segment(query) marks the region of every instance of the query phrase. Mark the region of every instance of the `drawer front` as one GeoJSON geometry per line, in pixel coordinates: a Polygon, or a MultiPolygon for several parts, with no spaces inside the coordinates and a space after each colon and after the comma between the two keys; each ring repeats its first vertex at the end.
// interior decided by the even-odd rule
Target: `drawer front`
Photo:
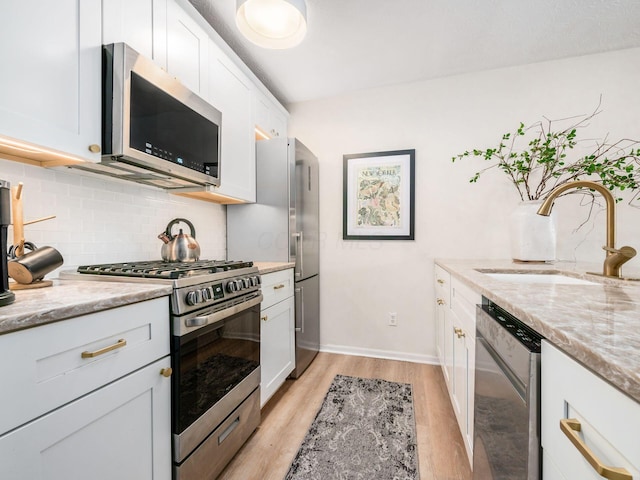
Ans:
{"type": "Polygon", "coordinates": [[[99,312],[0,336],[0,364],[5,365],[0,380],[4,391],[12,394],[3,396],[3,407],[0,412],[0,434],[10,430],[154,361],[169,354],[169,315],[168,296],[152,300],[99,312]]]}
{"type": "Polygon", "coordinates": [[[440,300],[449,308],[451,304],[450,288],[451,290],[451,278],[449,273],[441,267],[435,264],[434,274],[435,280],[435,290],[436,302],[441,303],[437,301],[440,300]]]}
{"type": "Polygon", "coordinates": [[[259,404],[260,400],[260,393],[258,388],[237,407],[218,428],[207,437],[190,456],[178,467],[174,467],[174,478],[178,480],[215,480],[236,453],[260,423],[261,416],[259,404]],[[202,467],[206,464],[206,469],[202,467]]]}
{"type": "Polygon", "coordinates": [[[293,295],[294,288],[293,273],[293,269],[288,269],[263,275],[261,276],[262,283],[261,288],[263,296],[262,309],[265,309],[293,295]]]}
{"type": "Polygon", "coordinates": [[[542,416],[541,433],[543,449],[551,456],[559,472],[567,479],[602,479],[571,439],[570,435],[586,444],[602,464],[627,470],[634,480],[640,477],[640,449],[638,445],[638,433],[640,429],[640,404],[625,395],[549,343],[544,340],[542,352],[542,416]],[[572,424],[573,428],[565,428],[569,435],[562,430],[560,424],[562,419],[566,425],[572,424]],[[575,419],[580,424],[568,423],[567,419],[575,419]]]}

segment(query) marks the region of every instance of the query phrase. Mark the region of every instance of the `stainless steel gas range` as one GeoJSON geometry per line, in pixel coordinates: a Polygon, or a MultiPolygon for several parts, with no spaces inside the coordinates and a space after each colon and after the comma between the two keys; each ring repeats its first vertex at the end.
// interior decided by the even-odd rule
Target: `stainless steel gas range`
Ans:
{"type": "Polygon", "coordinates": [[[172,382],[172,416],[174,480],[214,480],[259,424],[260,420],[260,304],[262,300],[258,270],[251,262],[235,261],[202,261],[183,263],[152,261],[127,263],[80,266],[76,272],[62,272],[59,277],[88,280],[159,283],[173,285],[173,292],[170,298],[172,382]]]}

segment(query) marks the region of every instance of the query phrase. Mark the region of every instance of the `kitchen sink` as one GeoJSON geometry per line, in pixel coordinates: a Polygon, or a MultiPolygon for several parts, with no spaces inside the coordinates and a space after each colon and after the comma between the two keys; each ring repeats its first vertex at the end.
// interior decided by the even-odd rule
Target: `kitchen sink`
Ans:
{"type": "Polygon", "coordinates": [[[497,280],[511,283],[530,284],[581,285],[601,285],[599,283],[579,278],[569,276],[558,273],[540,272],[490,272],[477,270],[492,278],[497,280]]]}

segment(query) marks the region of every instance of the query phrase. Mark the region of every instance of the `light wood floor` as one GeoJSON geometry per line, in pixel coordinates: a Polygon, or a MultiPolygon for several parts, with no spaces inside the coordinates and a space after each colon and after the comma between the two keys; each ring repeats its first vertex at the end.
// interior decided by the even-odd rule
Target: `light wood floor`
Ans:
{"type": "Polygon", "coordinates": [[[307,370],[298,380],[288,380],[263,408],[261,424],[219,477],[223,480],[282,480],[321,404],[334,376],[338,374],[368,378],[378,378],[392,381],[412,384],[417,432],[420,480],[469,480],[471,476],[469,465],[440,368],[436,366],[397,361],[323,353],[319,354],[307,370]]]}

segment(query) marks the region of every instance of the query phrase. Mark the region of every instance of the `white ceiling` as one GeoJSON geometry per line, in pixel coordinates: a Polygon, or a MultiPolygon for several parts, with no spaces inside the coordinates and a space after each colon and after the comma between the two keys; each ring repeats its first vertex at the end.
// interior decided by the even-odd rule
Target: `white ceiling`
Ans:
{"type": "Polygon", "coordinates": [[[518,65],[640,46],[640,0],[306,0],[308,13],[308,34],[300,45],[290,50],[269,50],[258,47],[244,39],[235,26],[235,0],[189,0],[280,101],[285,104],[336,95],[366,88],[403,83],[489,69],[518,65]]]}

